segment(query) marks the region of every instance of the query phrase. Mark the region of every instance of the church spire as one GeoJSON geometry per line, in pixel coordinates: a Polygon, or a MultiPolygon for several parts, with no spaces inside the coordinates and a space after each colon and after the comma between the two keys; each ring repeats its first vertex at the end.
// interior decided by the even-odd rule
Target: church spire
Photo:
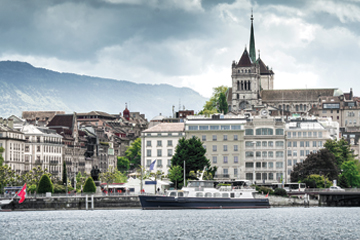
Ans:
{"type": "Polygon", "coordinates": [[[253,20],[254,20],[253,16],[253,12],[251,9],[251,19],[250,17],[251,23],[251,29],[250,36],[249,53],[250,57],[253,63],[256,61],[256,58],[255,43],[254,30],[253,25],[253,20]]]}

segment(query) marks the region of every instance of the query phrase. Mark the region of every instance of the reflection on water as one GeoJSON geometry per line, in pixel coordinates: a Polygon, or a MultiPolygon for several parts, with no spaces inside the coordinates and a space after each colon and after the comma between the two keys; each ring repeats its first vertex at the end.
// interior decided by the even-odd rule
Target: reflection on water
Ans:
{"type": "Polygon", "coordinates": [[[163,210],[159,211],[125,210],[71,211],[13,212],[0,212],[0,239],[360,239],[360,228],[358,224],[360,213],[360,208],[272,208],[270,209],[228,210],[163,210]]]}

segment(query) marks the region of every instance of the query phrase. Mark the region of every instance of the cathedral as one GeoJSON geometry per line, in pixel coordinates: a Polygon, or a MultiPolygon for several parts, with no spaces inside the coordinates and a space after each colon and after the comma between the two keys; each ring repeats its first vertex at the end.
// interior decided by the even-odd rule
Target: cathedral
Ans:
{"type": "Polygon", "coordinates": [[[317,104],[319,97],[328,96],[339,96],[343,94],[338,88],[308,89],[274,89],[274,73],[272,69],[268,67],[260,57],[260,53],[256,57],[254,26],[254,18],[251,14],[251,23],[250,34],[249,51],[245,48],[238,62],[232,61],[232,87],[227,90],[227,99],[229,111],[235,114],[241,112],[257,112],[262,109],[266,108],[267,110],[287,115],[292,114],[304,114],[317,104]]]}

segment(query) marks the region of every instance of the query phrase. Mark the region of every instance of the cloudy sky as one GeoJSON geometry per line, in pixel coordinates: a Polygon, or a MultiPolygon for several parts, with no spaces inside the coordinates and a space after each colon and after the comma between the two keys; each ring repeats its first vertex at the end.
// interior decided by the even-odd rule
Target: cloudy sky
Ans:
{"type": "Polygon", "coordinates": [[[233,60],[238,61],[245,47],[249,45],[250,14],[253,7],[256,48],[260,53],[263,60],[275,73],[275,88],[306,88],[338,87],[347,93],[352,86],[356,95],[360,94],[359,68],[360,44],[360,0],[308,0],[296,1],[242,0],[101,0],[0,0],[0,60],[10,60],[25,61],[35,66],[62,72],[67,72],[144,83],[166,83],[180,87],[185,86],[193,89],[206,97],[210,97],[214,86],[231,85],[231,64],[233,60]]]}

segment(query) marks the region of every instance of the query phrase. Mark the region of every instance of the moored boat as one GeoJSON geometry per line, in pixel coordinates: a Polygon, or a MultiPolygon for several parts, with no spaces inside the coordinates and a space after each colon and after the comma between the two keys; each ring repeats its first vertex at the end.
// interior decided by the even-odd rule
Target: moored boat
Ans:
{"type": "Polygon", "coordinates": [[[187,187],[185,187],[181,190],[169,190],[165,196],[155,195],[139,195],[141,205],[143,210],[160,209],[232,209],[255,208],[270,208],[269,200],[266,198],[255,198],[254,196],[255,190],[247,186],[233,186],[237,184],[228,183],[224,184],[209,180],[198,180],[194,181],[189,181],[187,187]]]}

